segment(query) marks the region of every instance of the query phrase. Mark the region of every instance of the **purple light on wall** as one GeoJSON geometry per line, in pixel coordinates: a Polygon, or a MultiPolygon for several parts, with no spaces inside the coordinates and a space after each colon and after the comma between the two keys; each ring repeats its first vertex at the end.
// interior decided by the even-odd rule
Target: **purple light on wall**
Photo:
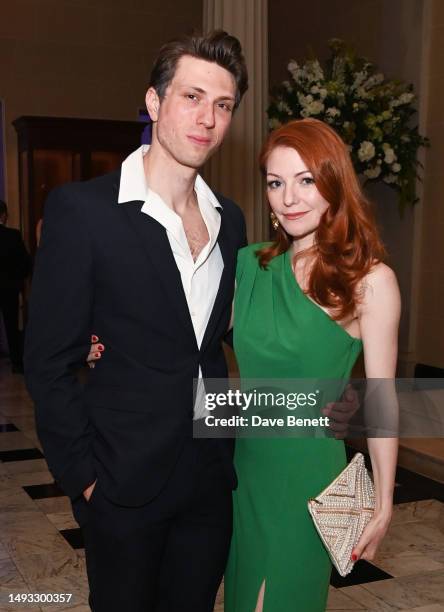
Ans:
{"type": "Polygon", "coordinates": [[[147,124],[142,133],[141,138],[141,144],[151,144],[152,132],[152,122],[148,112],[146,109],[139,109],[139,121],[147,124]]]}

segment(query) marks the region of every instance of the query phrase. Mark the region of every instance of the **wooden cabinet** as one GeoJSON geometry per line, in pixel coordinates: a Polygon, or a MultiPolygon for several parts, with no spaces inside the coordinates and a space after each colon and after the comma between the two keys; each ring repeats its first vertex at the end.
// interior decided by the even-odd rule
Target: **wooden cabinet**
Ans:
{"type": "Polygon", "coordinates": [[[43,215],[43,208],[47,195],[55,186],[72,181],[85,180],[115,170],[127,155],[141,144],[142,133],[146,127],[146,123],[122,121],[23,116],[13,122],[18,138],[20,206],[21,225],[25,242],[33,255],[36,247],[36,225],[43,215]]]}

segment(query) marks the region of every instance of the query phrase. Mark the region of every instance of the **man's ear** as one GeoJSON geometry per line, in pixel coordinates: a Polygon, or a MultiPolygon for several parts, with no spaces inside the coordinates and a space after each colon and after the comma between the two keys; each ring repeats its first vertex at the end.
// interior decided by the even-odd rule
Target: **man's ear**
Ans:
{"type": "Polygon", "coordinates": [[[150,87],[147,91],[145,101],[146,99],[146,106],[151,119],[155,123],[158,119],[159,110],[160,104],[160,100],[158,95],[154,87],[150,87]]]}

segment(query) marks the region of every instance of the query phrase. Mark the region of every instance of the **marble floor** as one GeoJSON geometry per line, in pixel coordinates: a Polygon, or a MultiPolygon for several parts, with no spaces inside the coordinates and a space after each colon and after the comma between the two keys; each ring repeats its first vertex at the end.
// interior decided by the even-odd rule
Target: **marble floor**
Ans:
{"type": "MultiPolygon", "coordinates": [[[[90,609],[87,604],[88,590],[81,534],[72,516],[69,500],[57,486],[48,470],[35,430],[33,407],[24,387],[22,376],[10,374],[6,362],[0,362],[0,612],[11,610],[21,612],[26,610],[86,612],[90,609]],[[8,595],[25,593],[72,593],[69,603],[8,603],[8,595]]],[[[356,612],[377,611],[444,612],[444,485],[400,467],[397,474],[394,518],[388,534],[374,563],[358,562],[352,574],[344,579],[336,573],[332,574],[327,610],[356,612]]],[[[215,612],[223,612],[223,584],[217,599],[215,612]]]]}

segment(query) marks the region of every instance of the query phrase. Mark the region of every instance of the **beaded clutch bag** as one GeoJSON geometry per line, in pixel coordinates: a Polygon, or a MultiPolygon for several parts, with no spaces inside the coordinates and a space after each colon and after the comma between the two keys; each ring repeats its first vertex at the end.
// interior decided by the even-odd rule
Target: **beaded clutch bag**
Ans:
{"type": "Polygon", "coordinates": [[[345,576],[351,572],[354,564],[351,558],[352,551],[373,514],[375,506],[374,485],[364,463],[364,456],[358,452],[343,471],[337,476],[333,482],[316,497],[308,500],[308,508],[318,532],[326,548],[333,563],[341,576],[345,576]]]}

